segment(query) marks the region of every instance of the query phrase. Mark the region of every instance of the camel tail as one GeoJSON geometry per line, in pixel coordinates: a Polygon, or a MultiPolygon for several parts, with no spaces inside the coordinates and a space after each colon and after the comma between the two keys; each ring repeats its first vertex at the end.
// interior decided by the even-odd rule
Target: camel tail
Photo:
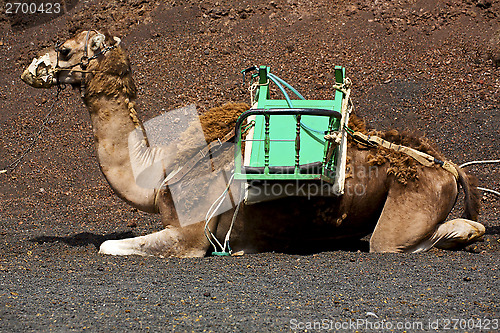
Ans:
{"type": "Polygon", "coordinates": [[[456,167],[459,177],[458,182],[462,187],[464,191],[465,196],[464,207],[464,212],[463,217],[470,220],[477,221],[481,205],[480,200],[480,192],[477,188],[478,181],[476,177],[467,173],[462,169],[457,166],[456,167]]]}

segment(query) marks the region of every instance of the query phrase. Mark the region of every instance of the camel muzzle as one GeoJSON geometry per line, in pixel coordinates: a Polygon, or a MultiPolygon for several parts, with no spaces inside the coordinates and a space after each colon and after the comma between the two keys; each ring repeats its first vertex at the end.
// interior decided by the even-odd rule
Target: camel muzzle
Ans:
{"type": "Polygon", "coordinates": [[[54,85],[55,75],[55,71],[51,64],[49,54],[45,54],[45,55],[38,58],[34,58],[31,64],[26,69],[21,76],[22,80],[29,85],[36,88],[49,88],[54,85]]]}

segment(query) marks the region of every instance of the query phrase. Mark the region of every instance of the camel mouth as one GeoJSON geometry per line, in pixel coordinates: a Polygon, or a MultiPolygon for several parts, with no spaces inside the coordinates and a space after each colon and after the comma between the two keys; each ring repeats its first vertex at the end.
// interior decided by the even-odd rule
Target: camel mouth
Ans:
{"type": "Polygon", "coordinates": [[[50,62],[49,54],[45,54],[45,55],[39,58],[34,58],[31,64],[25,70],[21,76],[22,81],[33,87],[38,88],[49,88],[53,86],[55,78],[54,77],[55,72],[50,62]]]}

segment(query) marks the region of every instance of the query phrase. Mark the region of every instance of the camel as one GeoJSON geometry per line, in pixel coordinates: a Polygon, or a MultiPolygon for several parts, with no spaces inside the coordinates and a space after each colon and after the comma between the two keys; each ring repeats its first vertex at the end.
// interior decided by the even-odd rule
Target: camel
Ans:
{"type": "MultiPolygon", "coordinates": [[[[348,174],[345,181],[345,193],[340,196],[289,196],[253,204],[242,203],[238,206],[209,220],[206,225],[220,243],[231,230],[229,238],[232,253],[253,253],[274,251],[292,253],[332,249],[343,240],[359,239],[371,234],[368,247],[371,252],[403,252],[410,253],[426,251],[434,247],[446,249],[459,248],[479,240],[486,230],[478,221],[479,197],[473,177],[454,165],[456,176],[436,164],[429,166],[420,165],[407,156],[381,148],[363,146],[356,142],[350,142],[348,149],[348,174]],[[464,217],[445,221],[457,199],[460,185],[465,192],[464,217]]],[[[105,241],[100,247],[99,253],[114,255],[136,255],[170,257],[201,257],[210,253],[211,243],[205,233],[205,220],[185,226],[180,225],[168,185],[159,189],[143,188],[136,183],[132,169],[133,164],[143,164],[143,170],[153,163],[169,159],[171,147],[151,147],[142,124],[137,115],[135,102],[137,90],[132,77],[130,62],[119,38],[93,30],[81,32],[55,48],[41,52],[24,72],[21,77],[24,82],[36,88],[48,88],[67,83],[81,91],[83,101],[89,111],[101,170],[114,192],[132,206],[146,212],[161,214],[164,229],[151,234],[127,239],[105,241]],[[133,156],[130,149],[131,144],[138,153],[133,156]],[[131,137],[133,131],[140,134],[131,137]]],[[[412,146],[443,160],[441,154],[423,139],[406,136],[394,131],[378,134],[394,142],[412,146]]],[[[176,166],[167,164],[155,176],[160,184],[176,166]]],[[[359,118],[352,117],[351,127],[360,129],[364,126],[359,118]]]]}

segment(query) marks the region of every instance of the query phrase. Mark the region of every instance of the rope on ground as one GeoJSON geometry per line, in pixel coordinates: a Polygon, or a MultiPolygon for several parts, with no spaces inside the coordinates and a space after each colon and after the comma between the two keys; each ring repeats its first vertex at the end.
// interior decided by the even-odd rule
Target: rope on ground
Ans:
{"type": "Polygon", "coordinates": [[[500,196],[500,192],[493,190],[485,188],[479,187],[476,188],[482,191],[494,194],[498,196],[500,196]]]}
{"type": "Polygon", "coordinates": [[[63,88],[58,88],[56,93],[56,97],[49,108],[50,109],[41,124],[37,133],[29,139],[32,141],[30,145],[21,154],[17,159],[12,162],[4,169],[0,171],[0,175],[9,172],[7,171],[13,172],[21,162],[31,151],[35,146],[38,140],[42,134],[47,125],[50,120],[50,117],[54,109],[53,108],[56,102],[58,102],[60,92],[63,88]]]}
{"type": "Polygon", "coordinates": [[[465,163],[459,166],[461,168],[463,168],[467,166],[478,164],[487,164],[500,163],[500,160],[484,160],[482,161],[473,161],[465,163]]]}
{"type": "MultiPolygon", "coordinates": [[[[482,164],[489,164],[500,163],[500,160],[483,160],[481,161],[473,161],[464,163],[459,166],[461,168],[463,168],[471,165],[482,164]]],[[[500,192],[493,190],[481,187],[477,187],[477,189],[478,189],[485,192],[491,193],[495,195],[500,196],[500,192]]]]}

